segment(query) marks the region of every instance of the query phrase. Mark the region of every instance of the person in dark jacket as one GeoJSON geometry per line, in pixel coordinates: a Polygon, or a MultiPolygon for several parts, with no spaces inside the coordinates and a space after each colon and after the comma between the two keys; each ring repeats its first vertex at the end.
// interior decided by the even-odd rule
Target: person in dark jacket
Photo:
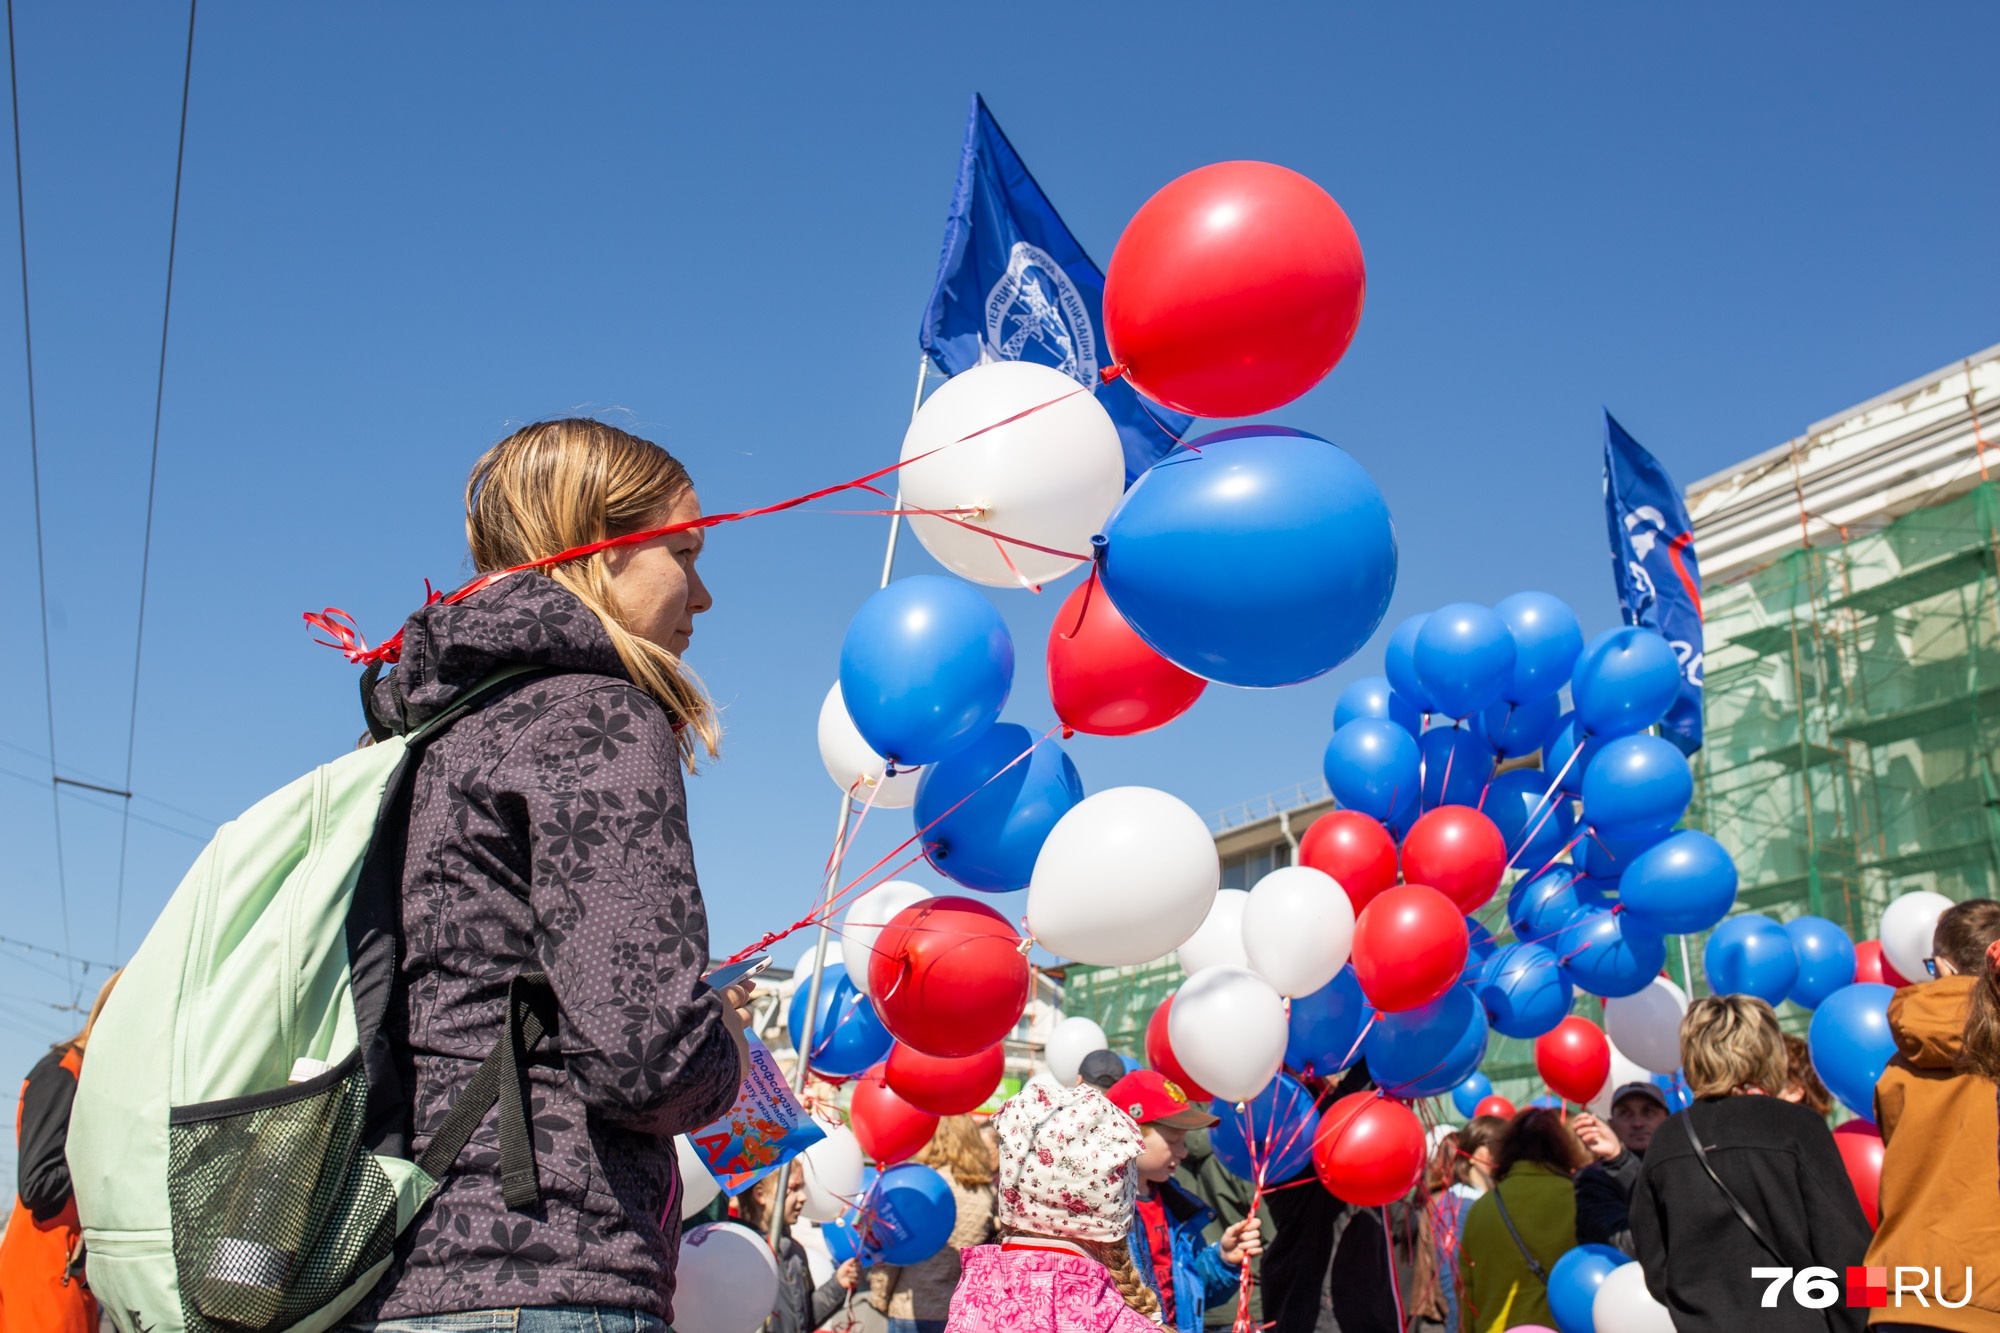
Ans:
{"type": "Polygon", "coordinates": [[[1631,1203],[1632,1234],[1650,1293],[1668,1309],[1678,1333],[1734,1333],[1753,1323],[1760,1333],[1860,1333],[1868,1312],[1839,1300],[1823,1309],[1806,1308],[1786,1288],[1768,1309],[1762,1299],[1771,1282],[1751,1277],[1751,1267],[1829,1268],[1837,1284],[1864,1259],[1872,1234],[1827,1125],[1807,1108],[1781,1099],[1786,1080],[1786,1056],[1775,1014],[1764,1001],[1743,995],[1707,996],[1691,1004],[1680,1028],[1683,1065],[1695,1102],[1663,1123],[1653,1136],[1631,1203]]]}
{"type": "MultiPolygon", "coordinates": [[[[1310,1163],[1285,1182],[1266,1182],[1265,1205],[1278,1228],[1261,1263],[1263,1311],[1270,1324],[1270,1333],[1315,1333],[1326,1305],[1328,1277],[1336,1245],[1351,1206],[1327,1192],[1310,1163]]],[[[1373,1087],[1365,1060],[1358,1060],[1336,1083],[1317,1079],[1305,1080],[1316,1093],[1315,1115],[1323,1114],[1338,1098],[1373,1087]]]]}
{"type": "Polygon", "coordinates": [[[1618,1087],[1612,1099],[1608,1124],[1585,1112],[1572,1120],[1572,1129],[1594,1158],[1575,1178],[1577,1242],[1612,1245],[1629,1255],[1634,1254],[1629,1218],[1630,1200],[1645,1154],[1658,1127],[1670,1113],[1663,1092],[1653,1083],[1635,1081],[1618,1087]]]}
{"type": "MultiPolygon", "coordinates": [[[[858,1287],[861,1277],[858,1261],[852,1258],[839,1265],[833,1277],[815,1287],[812,1281],[809,1257],[801,1244],[788,1230],[797,1224],[808,1201],[802,1165],[795,1162],[790,1168],[784,1206],[784,1228],[775,1251],[779,1269],[777,1305],[762,1327],[764,1333],[810,1333],[825,1324],[846,1304],[850,1293],[858,1287]]],[[[764,1237],[770,1233],[770,1208],[776,1192],[777,1172],[772,1173],[738,1197],[737,1204],[742,1223],[764,1237]]]]}
{"type": "MultiPolygon", "coordinates": [[[[688,830],[682,771],[716,735],[712,706],[679,658],[710,597],[695,567],[703,533],[697,528],[505,575],[455,604],[430,604],[406,622],[399,664],[373,690],[371,728],[418,724],[500,669],[525,663],[547,672],[505,689],[426,748],[413,784],[402,885],[402,958],[388,1026],[412,1088],[413,1152],[421,1152],[502,1032],[510,981],[521,972],[546,972],[559,1010],[555,1030],[527,1069],[541,1203],[513,1210],[502,1200],[497,1116],[493,1111],[396,1247],[388,1273],[349,1317],[354,1324],[490,1312],[520,1333],[566,1333],[571,1328],[647,1333],[670,1321],[680,1229],[680,1182],[672,1136],[711,1123],[729,1108],[746,1068],[747,989],[714,992],[701,980],[710,941],[688,830]]],[[[467,489],[467,532],[476,568],[496,574],[600,540],[694,520],[700,508],[684,468],[658,446],[592,420],[562,420],[527,427],[495,446],[476,465],[467,489]]]]}

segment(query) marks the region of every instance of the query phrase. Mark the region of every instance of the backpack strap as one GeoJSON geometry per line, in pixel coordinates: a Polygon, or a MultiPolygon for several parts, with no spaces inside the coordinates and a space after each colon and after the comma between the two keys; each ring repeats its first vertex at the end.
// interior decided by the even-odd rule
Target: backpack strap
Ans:
{"type": "Polygon", "coordinates": [[[1715,1170],[1693,1125],[1691,1107],[1680,1115],[1686,1135],[1702,1168],[1722,1194],[1734,1213],[1753,1236],[1782,1265],[1787,1261],[1715,1170]]]}
{"type": "Polygon", "coordinates": [[[1501,1219],[1532,1275],[1546,1288],[1548,1279],[1546,1271],[1529,1249],[1507,1210],[1499,1185],[1496,1181],[1491,1192],[1501,1219]]]}
{"type": "Polygon", "coordinates": [[[490,1110],[498,1103],[501,1184],[506,1208],[519,1211],[540,1203],[537,1166],[527,1112],[530,1089],[524,1074],[529,1056],[555,1025],[555,996],[544,973],[522,972],[509,985],[505,1031],[448,1114],[416,1164],[432,1179],[443,1179],[490,1110]]]}

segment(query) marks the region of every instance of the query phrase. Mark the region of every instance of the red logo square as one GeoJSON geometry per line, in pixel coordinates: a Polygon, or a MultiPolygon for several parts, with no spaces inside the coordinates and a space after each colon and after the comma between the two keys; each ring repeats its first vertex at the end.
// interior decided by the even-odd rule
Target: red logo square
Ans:
{"type": "Polygon", "coordinates": [[[1850,1308],[1883,1307],[1887,1305],[1887,1268],[1883,1266],[1847,1267],[1846,1272],[1846,1305],[1850,1308]]]}

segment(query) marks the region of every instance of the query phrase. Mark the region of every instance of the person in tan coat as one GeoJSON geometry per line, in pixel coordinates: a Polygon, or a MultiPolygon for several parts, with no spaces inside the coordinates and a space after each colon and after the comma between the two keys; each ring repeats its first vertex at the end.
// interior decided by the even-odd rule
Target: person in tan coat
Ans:
{"type": "Polygon", "coordinates": [[[975,1121],[968,1114],[942,1118],[930,1143],[911,1160],[937,1169],[951,1190],[957,1209],[955,1224],[945,1247],[924,1262],[904,1267],[884,1265],[868,1269],[869,1302],[887,1317],[889,1333],[940,1333],[949,1315],[952,1297],[961,1273],[960,1250],[990,1242],[994,1233],[996,1159],[975,1121]]]}
{"type": "Polygon", "coordinates": [[[1889,1269],[1890,1305],[1870,1310],[1871,1329],[1936,1329],[1964,1333],[2000,1333],[2000,901],[1976,899],[1954,905],[1941,916],[1934,934],[1933,980],[1899,989],[1888,1010],[1897,1050],[1876,1087],[1875,1112],[1885,1146],[1880,1189],[1880,1224],[1864,1262],[1889,1269]],[[1898,1268],[1922,1269],[1924,1300],[1897,1294],[1898,1268]]]}

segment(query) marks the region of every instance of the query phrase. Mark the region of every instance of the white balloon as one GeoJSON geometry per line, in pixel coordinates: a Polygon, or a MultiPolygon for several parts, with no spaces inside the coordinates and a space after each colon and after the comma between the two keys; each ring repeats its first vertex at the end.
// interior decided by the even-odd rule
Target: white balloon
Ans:
{"type": "Polygon", "coordinates": [[[823,945],[816,942],[807,948],[794,966],[791,977],[781,985],[781,993],[788,994],[801,986],[809,986],[816,951],[822,955],[826,966],[841,964],[843,960],[841,939],[829,937],[823,945]]]}
{"type": "Polygon", "coordinates": [[[755,1333],[774,1312],[778,1290],[778,1272],[774,1255],[764,1239],[740,1223],[721,1222],[695,1227],[683,1236],[678,1260],[673,1307],[675,1333],[755,1333]]]}
{"type": "Polygon", "coordinates": [[[1116,787],[1089,796],[1061,817],[1042,845],[1029,887],[1026,914],[1035,939],[1051,953],[1087,964],[1117,966],[1150,962],[1176,949],[1195,933],[1209,912],[1220,883],[1220,868],[1211,834],[1201,816],[1170,794],[1146,787],[1116,787]]]}
{"type": "Polygon", "coordinates": [[[854,1203],[860,1195],[864,1164],[863,1153],[855,1134],[843,1124],[822,1124],[826,1137],[808,1147],[800,1156],[806,1199],[802,1216],[818,1223],[834,1221],[854,1203]]]}
{"type": "Polygon", "coordinates": [[[921,768],[900,769],[884,781],[883,775],[888,762],[873,750],[856,729],[845,706],[840,685],[837,679],[822,703],[817,726],[818,747],[823,764],[834,784],[858,801],[867,803],[872,795],[874,807],[892,809],[907,808],[915,803],[921,768]]]}
{"type": "Polygon", "coordinates": [[[1651,1083],[1651,1072],[1624,1054],[1616,1042],[1606,1038],[1610,1051],[1610,1068],[1604,1084],[1587,1104],[1587,1109],[1602,1121],[1608,1119],[1616,1090],[1630,1083],[1651,1083]]]}
{"type": "Polygon", "coordinates": [[[1218,965],[1195,974],[1177,990],[1168,1014],[1169,1041],[1176,1059],[1194,1081],[1225,1101],[1243,1101],[1255,1097],[1268,1085],[1282,1064],[1289,1030],[1284,999],[1262,978],[1245,968],[1218,965]]]}
{"type": "Polygon", "coordinates": [[[1605,1030],[1610,1040],[1637,1064],[1654,1073],[1670,1074],[1680,1066],[1678,1031],[1689,1001],[1680,987],[1666,977],[1655,977],[1645,989],[1626,997],[1604,1000],[1605,1030]]]}
{"type": "Polygon", "coordinates": [[[1925,960],[1934,956],[1933,937],[1938,917],[1954,903],[1951,899],[1930,890],[1903,894],[1891,902],[1883,913],[1878,934],[1884,955],[1898,974],[1910,982],[1920,983],[1929,979],[1924,966],[1925,960]]]}
{"type": "Polygon", "coordinates": [[[1646,1285],[1643,1264],[1627,1262],[1611,1270],[1602,1281],[1593,1297],[1591,1314],[1595,1333],[1675,1333],[1675,1326],[1669,1311],[1652,1297],[1646,1285]]]}
{"type": "Polygon", "coordinates": [[[1190,977],[1208,967],[1215,966],[1251,967],[1244,947],[1242,923],[1249,896],[1244,890],[1218,890],[1200,928],[1178,949],[1177,956],[1184,973],[1190,977]]]}
{"type": "Polygon", "coordinates": [[[1048,582],[1077,567],[1084,560],[997,541],[979,528],[1084,557],[1124,490],[1124,458],[1116,427],[1089,387],[1055,369],[1027,361],[998,361],[976,366],[950,379],[925,402],[906,432],[899,475],[903,508],[958,512],[955,523],[941,517],[913,515],[908,524],[923,545],[942,565],[975,582],[1004,588],[1048,582]]]}
{"type": "Polygon", "coordinates": [[[840,946],[848,977],[863,996],[870,995],[867,978],[873,947],[883,927],[903,909],[935,896],[931,891],[911,882],[892,880],[876,886],[852,902],[845,915],[840,946]]]}
{"type": "Polygon", "coordinates": [[[709,1206],[722,1189],[686,1136],[677,1134],[674,1140],[682,1184],[681,1218],[685,1220],[709,1206]]]}
{"type": "Polygon", "coordinates": [[[1250,968],[1270,983],[1282,996],[1308,996],[1330,983],[1349,959],[1356,917],[1348,894],[1331,876],[1307,866],[1289,866],[1272,871],[1250,889],[1239,932],[1250,968]]]}
{"type": "Polygon", "coordinates": [[[1108,1041],[1102,1027],[1091,1019],[1079,1015],[1064,1018],[1053,1026],[1045,1047],[1045,1056],[1049,1071],[1058,1083],[1066,1087],[1078,1083],[1081,1061],[1095,1051],[1108,1049],[1108,1041]]]}

